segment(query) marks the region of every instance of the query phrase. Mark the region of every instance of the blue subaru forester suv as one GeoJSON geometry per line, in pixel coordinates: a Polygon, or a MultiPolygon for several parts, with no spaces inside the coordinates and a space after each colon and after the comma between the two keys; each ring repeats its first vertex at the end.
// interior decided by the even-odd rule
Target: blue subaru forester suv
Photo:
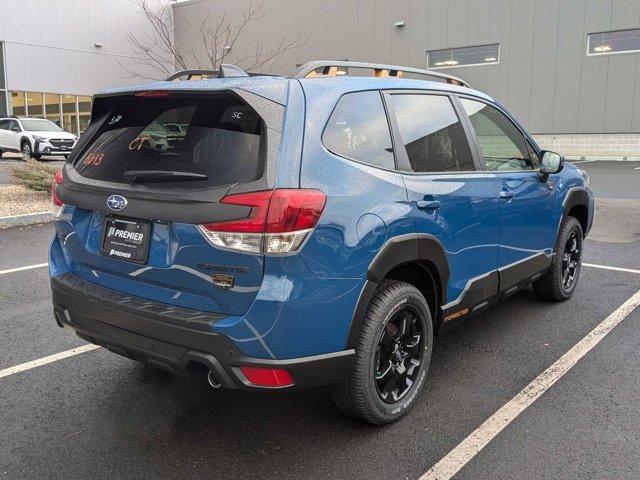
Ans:
{"type": "Polygon", "coordinates": [[[202,373],[213,387],[266,391],[331,385],[334,401],[343,412],[376,425],[391,422],[404,414],[424,388],[434,336],[530,284],[541,299],[556,301],[569,299],[579,279],[583,242],[593,219],[593,197],[586,175],[553,152],[544,151],[500,104],[456,78],[441,73],[392,66],[341,62],[310,62],[291,77],[249,75],[230,65],[217,72],[181,72],[169,81],[106,91],[95,96],[91,122],[54,184],[51,197],[59,209],[55,235],[50,248],[50,270],[55,320],[81,337],[114,352],[178,374],[202,373]]]}

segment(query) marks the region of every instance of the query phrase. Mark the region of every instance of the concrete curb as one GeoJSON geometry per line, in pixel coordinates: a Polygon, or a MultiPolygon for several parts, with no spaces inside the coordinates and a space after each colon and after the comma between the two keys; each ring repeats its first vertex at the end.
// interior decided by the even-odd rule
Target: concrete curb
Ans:
{"type": "Polygon", "coordinates": [[[36,213],[20,215],[0,217],[0,229],[22,226],[32,225],[42,223],[53,221],[54,217],[53,212],[38,212],[36,213]]]}

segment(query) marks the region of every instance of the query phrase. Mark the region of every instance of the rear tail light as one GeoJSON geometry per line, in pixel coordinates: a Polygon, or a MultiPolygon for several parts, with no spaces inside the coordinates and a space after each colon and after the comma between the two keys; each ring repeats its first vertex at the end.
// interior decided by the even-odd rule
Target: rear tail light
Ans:
{"type": "Polygon", "coordinates": [[[326,202],[326,195],[319,190],[307,189],[278,189],[274,190],[228,195],[222,199],[221,203],[252,207],[248,217],[242,219],[204,224],[199,227],[204,236],[214,245],[236,250],[254,253],[277,254],[285,254],[297,251],[317,224],[326,202]]]}
{"type": "Polygon", "coordinates": [[[57,170],[54,175],[54,180],[51,186],[51,191],[52,211],[55,217],[59,216],[64,206],[64,204],[58,196],[56,191],[57,185],[63,184],[63,178],[61,170],[57,170]]]}
{"type": "Polygon", "coordinates": [[[272,388],[285,387],[294,385],[293,379],[291,375],[287,370],[279,368],[251,367],[249,366],[241,366],[240,369],[250,384],[257,386],[272,388]]]}

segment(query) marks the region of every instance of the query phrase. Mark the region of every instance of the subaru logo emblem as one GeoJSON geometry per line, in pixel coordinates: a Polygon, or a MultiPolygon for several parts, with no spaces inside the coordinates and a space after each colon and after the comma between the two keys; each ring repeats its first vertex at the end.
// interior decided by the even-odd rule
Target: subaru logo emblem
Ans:
{"type": "Polygon", "coordinates": [[[120,211],[124,209],[127,205],[127,200],[123,196],[117,195],[112,195],[108,197],[106,204],[107,203],[108,208],[115,211],[120,211]]]}

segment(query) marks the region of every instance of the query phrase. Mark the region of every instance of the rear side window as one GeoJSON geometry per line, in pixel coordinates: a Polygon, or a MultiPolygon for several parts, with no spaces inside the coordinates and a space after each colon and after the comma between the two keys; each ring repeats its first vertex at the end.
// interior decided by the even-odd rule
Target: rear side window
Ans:
{"type": "Polygon", "coordinates": [[[464,98],[459,98],[472,124],[482,151],[487,170],[531,170],[539,168],[539,161],[536,154],[530,155],[524,136],[516,126],[502,113],[497,109],[484,103],[464,98]]]}
{"type": "Polygon", "coordinates": [[[471,171],[475,169],[472,154],[461,123],[457,116],[449,98],[441,95],[413,94],[395,94],[390,97],[400,133],[413,171],[422,172],[471,171]]]}
{"type": "Polygon", "coordinates": [[[395,163],[389,127],[381,97],[379,91],[367,91],[348,94],[344,95],[339,101],[333,112],[323,133],[323,142],[325,147],[334,154],[371,165],[388,169],[395,169],[395,163]]]}
{"type": "Polygon", "coordinates": [[[254,110],[234,95],[226,94],[215,94],[207,96],[172,97],[162,98],[119,98],[102,100],[112,101],[113,105],[103,124],[75,164],[76,171],[87,178],[118,183],[149,183],[180,187],[191,185],[195,187],[216,186],[250,182],[262,177],[263,167],[261,141],[263,130],[262,121],[254,110]]]}

